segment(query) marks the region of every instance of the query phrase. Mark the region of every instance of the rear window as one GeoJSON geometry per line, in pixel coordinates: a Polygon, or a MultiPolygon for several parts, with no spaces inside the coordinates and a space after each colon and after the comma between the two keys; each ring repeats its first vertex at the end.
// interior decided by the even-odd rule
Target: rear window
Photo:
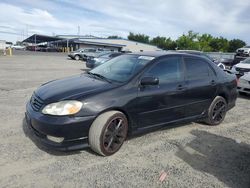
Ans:
{"type": "Polygon", "coordinates": [[[189,58],[185,58],[186,74],[186,78],[189,80],[205,79],[209,77],[210,68],[209,67],[208,63],[202,60],[203,59],[189,58]]]}

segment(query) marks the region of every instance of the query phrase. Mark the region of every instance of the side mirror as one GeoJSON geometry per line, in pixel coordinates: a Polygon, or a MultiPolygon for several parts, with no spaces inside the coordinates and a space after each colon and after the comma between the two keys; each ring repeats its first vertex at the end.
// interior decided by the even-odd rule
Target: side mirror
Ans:
{"type": "Polygon", "coordinates": [[[140,82],[140,85],[144,86],[149,85],[158,85],[159,83],[159,78],[155,77],[146,76],[148,77],[143,77],[140,82]]]}

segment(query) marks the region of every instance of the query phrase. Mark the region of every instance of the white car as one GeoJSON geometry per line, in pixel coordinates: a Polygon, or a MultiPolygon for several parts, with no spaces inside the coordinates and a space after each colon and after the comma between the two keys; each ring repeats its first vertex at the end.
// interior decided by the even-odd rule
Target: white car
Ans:
{"type": "Polygon", "coordinates": [[[16,50],[25,50],[27,48],[24,46],[17,45],[13,45],[10,47],[16,50]]]}
{"type": "Polygon", "coordinates": [[[250,57],[233,66],[231,70],[232,73],[240,75],[244,75],[246,72],[250,72],[250,57]]]}
{"type": "Polygon", "coordinates": [[[246,73],[241,77],[239,79],[237,88],[239,92],[240,93],[245,93],[250,94],[250,73],[246,73]]]}
{"type": "Polygon", "coordinates": [[[250,56],[250,46],[245,46],[236,50],[236,55],[239,56],[250,56]]]}

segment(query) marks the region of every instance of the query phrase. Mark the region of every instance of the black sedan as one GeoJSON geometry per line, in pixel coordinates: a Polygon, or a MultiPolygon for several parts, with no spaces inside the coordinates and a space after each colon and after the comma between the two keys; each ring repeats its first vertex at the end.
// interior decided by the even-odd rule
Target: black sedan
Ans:
{"type": "Polygon", "coordinates": [[[86,63],[86,67],[91,68],[97,67],[98,66],[102,64],[115,57],[122,55],[124,53],[118,52],[107,52],[109,53],[102,54],[96,57],[92,57],[91,59],[91,57],[87,58],[86,63]]]}
{"type": "Polygon", "coordinates": [[[172,123],[201,120],[210,125],[219,125],[224,119],[227,111],[235,106],[235,102],[237,97],[237,85],[235,76],[225,72],[219,68],[212,62],[207,59],[197,55],[172,52],[144,52],[140,53],[125,54],[112,59],[88,72],[75,76],[46,83],[36,90],[27,104],[26,111],[26,116],[27,124],[31,131],[45,146],[61,150],[70,150],[81,149],[89,146],[96,152],[104,156],[112,155],[119,150],[127,136],[133,134],[166,126],[172,123]]]}

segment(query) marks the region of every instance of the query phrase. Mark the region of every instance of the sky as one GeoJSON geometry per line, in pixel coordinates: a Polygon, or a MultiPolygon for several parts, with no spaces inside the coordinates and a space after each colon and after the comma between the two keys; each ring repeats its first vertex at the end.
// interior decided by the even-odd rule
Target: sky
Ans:
{"type": "Polygon", "coordinates": [[[250,0],[166,0],[128,0],[124,1],[120,0],[46,0],[0,0],[0,40],[5,40],[13,42],[22,40],[33,34],[56,35],[71,34],[92,35],[100,37],[106,37],[112,35],[117,35],[126,38],[130,32],[146,34],[151,37],[162,36],[169,37],[175,40],[184,33],[186,33],[190,30],[200,33],[208,33],[217,37],[221,36],[230,40],[236,38],[243,40],[250,44],[250,0]]]}

